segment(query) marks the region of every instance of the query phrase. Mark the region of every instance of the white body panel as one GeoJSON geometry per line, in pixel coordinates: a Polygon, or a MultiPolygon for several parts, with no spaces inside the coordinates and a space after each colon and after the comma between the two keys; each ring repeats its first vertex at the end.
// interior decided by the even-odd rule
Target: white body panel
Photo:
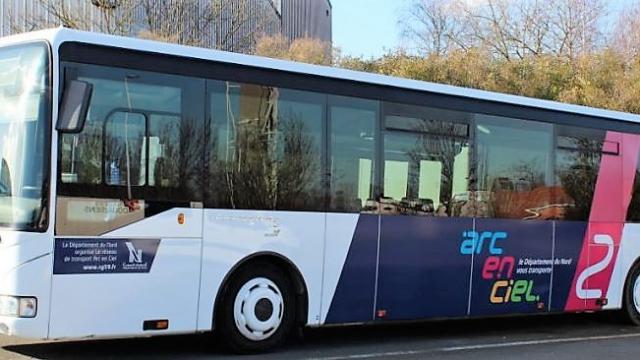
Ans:
{"type": "Polygon", "coordinates": [[[324,242],[325,214],[321,213],[276,212],[264,211],[221,210],[205,210],[202,268],[202,284],[198,320],[198,330],[210,330],[212,325],[214,303],[218,290],[229,272],[244,259],[253,254],[268,253],[277,254],[295,265],[302,276],[307,288],[309,301],[308,322],[311,326],[320,324],[320,319],[324,242]]]}
{"type": "Polygon", "coordinates": [[[155,259],[149,273],[53,275],[50,338],[97,336],[123,336],[141,333],[144,320],[169,320],[169,329],[165,332],[182,333],[195,331],[200,274],[202,219],[203,209],[184,209],[176,208],[114,231],[102,237],[106,239],[161,239],[155,255],[155,259]],[[184,214],[184,225],[178,222],[178,214],[184,214]]]}
{"type": "Polygon", "coordinates": [[[203,209],[175,208],[141,221],[110,232],[104,235],[106,237],[122,237],[126,238],[129,237],[134,238],[138,237],[151,238],[196,238],[198,239],[202,237],[203,209]],[[184,216],[184,223],[179,225],[178,221],[179,214],[184,216]]]}
{"type": "Polygon", "coordinates": [[[49,337],[54,338],[106,336],[110,337],[142,334],[144,320],[169,320],[169,329],[165,332],[176,333],[195,332],[200,268],[200,239],[188,239],[162,238],[151,272],[147,274],[100,274],[54,275],[52,286],[51,325],[49,337]]]}

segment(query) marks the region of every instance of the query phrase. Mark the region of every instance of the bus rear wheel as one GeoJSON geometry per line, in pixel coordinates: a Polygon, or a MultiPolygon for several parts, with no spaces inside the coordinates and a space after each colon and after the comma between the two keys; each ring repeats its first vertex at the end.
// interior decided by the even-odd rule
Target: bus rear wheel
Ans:
{"type": "Polygon", "coordinates": [[[278,267],[265,262],[261,262],[241,268],[232,278],[224,293],[218,312],[217,328],[225,343],[233,351],[241,354],[265,352],[277,348],[285,343],[295,323],[295,299],[290,278],[278,267]]]}
{"type": "Polygon", "coordinates": [[[634,325],[640,326],[640,263],[634,266],[630,273],[629,277],[625,286],[624,309],[628,319],[634,325]]]}

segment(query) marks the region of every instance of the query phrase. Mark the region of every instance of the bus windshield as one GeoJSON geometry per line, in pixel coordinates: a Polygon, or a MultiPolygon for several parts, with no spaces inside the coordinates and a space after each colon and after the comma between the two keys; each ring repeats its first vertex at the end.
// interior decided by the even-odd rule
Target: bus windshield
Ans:
{"type": "Polygon", "coordinates": [[[46,219],[44,201],[46,197],[46,182],[48,178],[46,151],[49,131],[49,63],[47,47],[40,43],[0,48],[0,227],[19,230],[34,231],[42,230],[46,225],[46,219]]]}

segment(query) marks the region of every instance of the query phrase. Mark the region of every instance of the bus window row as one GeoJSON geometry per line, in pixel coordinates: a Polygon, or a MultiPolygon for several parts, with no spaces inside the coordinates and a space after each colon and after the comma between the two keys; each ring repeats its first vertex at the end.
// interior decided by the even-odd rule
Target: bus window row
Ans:
{"type": "MultiPolygon", "coordinates": [[[[59,162],[60,195],[69,197],[90,195],[95,198],[138,200],[150,202],[179,203],[201,202],[205,207],[218,208],[296,211],[323,211],[398,215],[556,220],[588,220],[605,139],[605,131],[482,114],[337,96],[329,94],[228,81],[208,80],[89,65],[67,64],[79,79],[93,84],[93,96],[85,129],[79,134],[65,134],[61,136],[59,162]]],[[[632,203],[630,214],[640,213],[632,203]]]]}

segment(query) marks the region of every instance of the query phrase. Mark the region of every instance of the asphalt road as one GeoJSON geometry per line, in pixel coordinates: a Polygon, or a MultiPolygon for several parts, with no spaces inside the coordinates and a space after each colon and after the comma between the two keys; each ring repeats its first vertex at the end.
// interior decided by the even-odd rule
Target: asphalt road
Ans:
{"type": "Polygon", "coordinates": [[[226,358],[261,359],[349,360],[372,359],[493,359],[629,359],[639,358],[640,353],[640,329],[622,323],[609,314],[587,315],[574,315],[435,322],[416,324],[401,324],[380,326],[332,328],[307,330],[302,340],[296,341],[275,353],[257,356],[235,357],[224,351],[217,341],[208,336],[188,336],[119,340],[33,343],[0,336],[0,359],[154,359],[221,359],[226,358]]]}

